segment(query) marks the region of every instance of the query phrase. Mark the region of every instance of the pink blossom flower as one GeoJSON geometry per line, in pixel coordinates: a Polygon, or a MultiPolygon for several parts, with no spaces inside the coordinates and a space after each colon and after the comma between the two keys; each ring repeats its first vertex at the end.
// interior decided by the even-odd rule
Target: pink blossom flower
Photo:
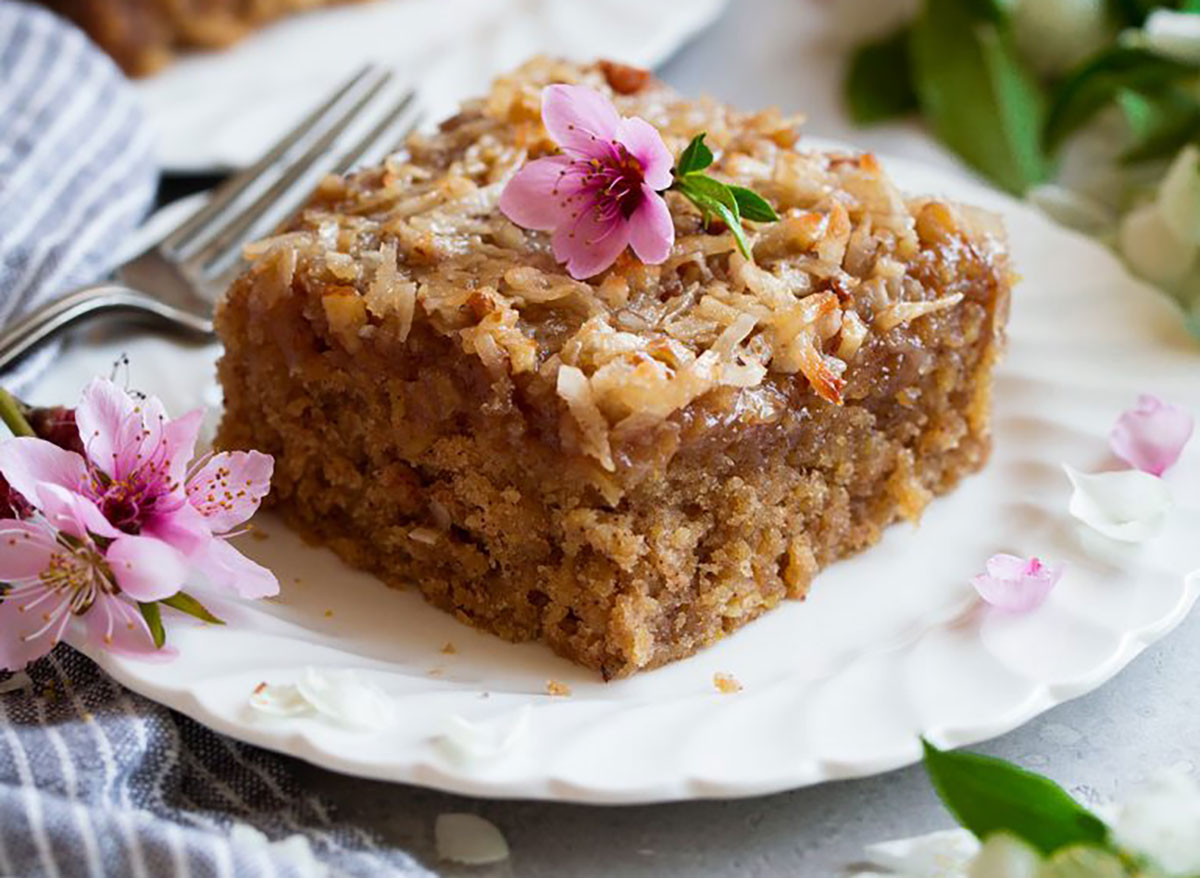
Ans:
{"type": "Polygon", "coordinates": [[[585,86],[557,85],[545,87],[542,97],[542,117],[546,128],[561,150],[561,154],[534,160],[521,169],[506,185],[498,206],[513,222],[526,228],[551,232],[554,257],[577,279],[592,277],[610,267],[628,244],[643,263],[656,264],[665,261],[674,243],[674,226],[666,202],[659,192],[671,186],[673,158],[656,129],[642,118],[621,116],[603,95],[585,86]]]}
{"type": "Polygon", "coordinates": [[[241,555],[226,541],[256,510],[268,490],[274,459],[257,452],[219,453],[188,473],[203,412],[198,409],[172,421],[158,399],[137,400],[106,379],[96,378],[85,389],[75,415],[84,455],[37,438],[19,437],[0,445],[0,474],[25,501],[39,509],[39,487],[52,484],[80,497],[95,514],[87,513],[86,525],[97,536],[107,536],[100,527],[107,526],[116,532],[153,538],[162,543],[162,553],[174,552],[215,585],[231,589],[245,598],[256,598],[278,593],[278,583],[271,572],[241,555]]]}
{"type": "Polygon", "coordinates": [[[984,601],[1001,609],[1014,612],[1022,612],[1034,609],[1042,604],[1049,593],[1062,576],[1062,567],[1045,564],[1036,557],[1027,560],[1008,554],[995,554],[986,563],[986,572],[973,578],[972,583],[984,601]]]}
{"type": "Polygon", "coordinates": [[[1193,433],[1194,423],[1192,416],[1184,409],[1166,402],[1153,395],[1144,394],[1139,397],[1135,407],[1125,412],[1118,418],[1110,437],[1110,445],[1116,455],[1135,468],[1159,477],[1176,462],[1193,433]]]}
{"type": "Polygon", "coordinates": [[[113,651],[140,656],[156,653],[155,640],[137,606],[138,601],[152,602],[171,596],[181,588],[187,572],[181,557],[170,547],[153,538],[122,533],[108,523],[93,502],[56,484],[43,484],[36,490],[35,513],[27,520],[0,520],[0,580],[9,585],[0,598],[0,669],[17,670],[52,650],[75,620],[81,620],[90,640],[113,651]]]}

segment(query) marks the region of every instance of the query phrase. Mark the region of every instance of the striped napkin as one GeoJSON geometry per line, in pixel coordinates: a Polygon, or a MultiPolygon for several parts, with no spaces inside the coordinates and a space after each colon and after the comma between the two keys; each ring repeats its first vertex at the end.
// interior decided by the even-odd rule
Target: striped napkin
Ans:
{"type": "MultiPolygon", "coordinates": [[[[430,874],[403,852],[386,850],[363,831],[338,824],[325,803],[303,791],[290,761],[218,736],[166,709],[122,689],[85,658],[65,646],[17,676],[0,674],[0,877],[159,878],[225,876],[421,876],[430,874]]],[[[151,159],[151,142],[130,89],[114,66],[74,28],[35,6],[0,0],[0,325],[76,285],[96,280],[110,268],[109,257],[144,215],[152,200],[157,174],[151,159]]],[[[17,390],[38,368],[37,355],[16,374],[2,376],[4,385],[17,390]]]]}
{"type": "MultiPolygon", "coordinates": [[[[0,0],[0,326],[48,300],[105,274],[117,246],[142,219],[153,198],[157,174],[152,157],[152,139],[130,87],[109,59],[93,47],[82,33],[44,10],[8,0],[0,0]]],[[[54,353],[45,348],[4,379],[7,386],[19,389],[54,353]]]]}

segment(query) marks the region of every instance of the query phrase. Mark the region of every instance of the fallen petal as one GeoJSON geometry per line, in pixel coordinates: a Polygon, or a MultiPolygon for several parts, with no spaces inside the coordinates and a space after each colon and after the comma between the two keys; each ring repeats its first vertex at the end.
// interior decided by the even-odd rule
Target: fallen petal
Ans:
{"type": "Polygon", "coordinates": [[[395,723],[396,716],[395,703],[387,693],[352,670],[321,670],[307,667],[297,685],[298,693],[321,714],[349,728],[367,731],[384,731],[395,723]]]}
{"type": "Polygon", "coordinates": [[[988,603],[998,608],[1012,612],[1025,612],[1039,607],[1062,576],[1062,566],[1049,565],[1036,558],[1026,560],[1013,555],[997,554],[986,562],[987,572],[973,578],[972,583],[982,598],[988,603]]]}
{"type": "Polygon", "coordinates": [[[447,718],[445,731],[440,739],[443,748],[452,759],[464,763],[476,763],[496,760],[512,752],[529,733],[532,708],[528,703],[512,714],[491,721],[475,722],[458,715],[452,715],[447,718]]]}
{"type": "Polygon", "coordinates": [[[900,839],[868,845],[865,849],[867,859],[871,865],[887,869],[900,875],[923,876],[961,875],[973,856],[978,852],[980,845],[973,835],[965,829],[950,829],[911,838],[900,839]]]}
{"type": "Polygon", "coordinates": [[[438,816],[435,823],[435,837],[438,856],[441,860],[469,865],[482,865],[504,861],[510,854],[508,843],[498,828],[488,820],[473,814],[465,813],[445,813],[438,816]]]}
{"type": "Polygon", "coordinates": [[[252,693],[249,700],[251,708],[263,714],[279,717],[291,717],[315,714],[315,709],[303,696],[295,684],[285,684],[273,685],[262,682],[252,693]]]}
{"type": "Polygon", "coordinates": [[[1193,434],[1194,420],[1190,412],[1151,395],[1141,395],[1133,408],[1121,414],[1112,430],[1110,444],[1115,454],[1133,467],[1159,477],[1177,462],[1183,449],[1193,434]]]}
{"type": "Polygon", "coordinates": [[[1171,494],[1165,482],[1159,478],[1137,470],[1091,474],[1082,473],[1064,463],[1064,469],[1074,488],[1069,507],[1070,513],[1079,520],[1103,535],[1115,540],[1126,542],[1141,542],[1159,533],[1165,524],[1166,515],[1172,504],[1171,494]]]}

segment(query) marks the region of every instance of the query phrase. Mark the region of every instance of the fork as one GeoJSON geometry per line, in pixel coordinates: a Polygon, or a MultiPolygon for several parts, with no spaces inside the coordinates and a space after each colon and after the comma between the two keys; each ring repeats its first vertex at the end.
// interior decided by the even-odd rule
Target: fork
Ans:
{"type": "Polygon", "coordinates": [[[369,65],[361,70],[275,144],[262,158],[215,189],[209,202],[159,241],[116,270],[116,280],[80,288],[32,312],[0,334],[0,371],[44,341],[85,318],[106,313],[148,317],[199,337],[213,334],[212,310],[216,300],[241,268],[243,245],[274,230],[303,204],[321,176],[328,173],[344,174],[358,165],[378,162],[397,149],[421,120],[411,89],[396,95],[393,72],[369,65]],[[369,121],[374,114],[378,121],[347,148],[339,148],[340,141],[369,121]]]}

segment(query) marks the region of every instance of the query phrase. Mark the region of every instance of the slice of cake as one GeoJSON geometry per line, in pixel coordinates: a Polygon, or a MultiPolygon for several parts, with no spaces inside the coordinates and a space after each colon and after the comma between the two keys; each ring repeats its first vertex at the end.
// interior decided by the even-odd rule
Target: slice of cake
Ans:
{"type": "Polygon", "coordinates": [[[130,75],[141,76],[154,72],[167,63],[178,48],[221,48],[236,42],[251,30],[277,18],[299,11],[355,0],[38,0],[44,5],[73,20],[130,75]]]}
{"type": "Polygon", "coordinates": [[[943,201],[902,196],[872,155],[808,153],[797,147],[795,123],[775,112],[744,113],[712,101],[683,99],[643,73],[609,64],[583,68],[541,59],[531,62],[379,168],[325,182],[302,213],[281,233],[250,248],[252,263],[218,309],[217,323],[226,351],[218,369],[227,399],[219,446],[261,449],[277,459],[272,497],[290,522],[355,565],[396,586],[412,586],[459,620],[512,640],[540,640],[575,661],[615,678],[693,654],[790,597],[802,598],[821,567],[873,544],[896,519],[916,520],[927,503],[987,460],[991,371],[1002,346],[1011,277],[1002,231],[989,215],[943,201]],[[549,234],[515,226],[497,207],[502,190],[519,168],[555,149],[540,116],[542,87],[555,82],[584,83],[612,99],[621,114],[648,119],[676,157],[702,131],[717,155],[712,176],[760,193],[779,214],[777,223],[745,223],[751,258],[743,257],[728,226],[705,220],[689,200],[667,191],[675,244],[662,264],[645,265],[626,249],[610,269],[584,281],[573,279],[555,257],[549,234]]]}

